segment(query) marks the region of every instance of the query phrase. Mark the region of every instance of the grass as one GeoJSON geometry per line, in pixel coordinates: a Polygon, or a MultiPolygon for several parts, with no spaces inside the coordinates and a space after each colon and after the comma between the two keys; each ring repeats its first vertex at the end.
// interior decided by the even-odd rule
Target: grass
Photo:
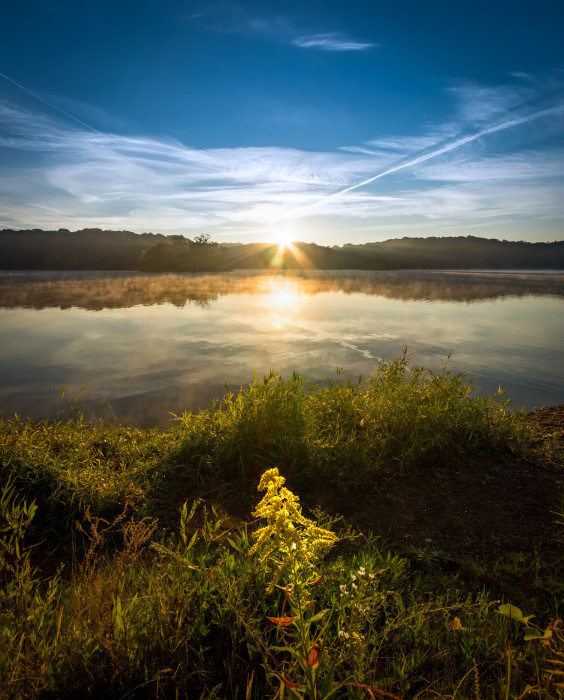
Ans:
{"type": "Polygon", "coordinates": [[[564,639],[558,622],[563,588],[558,572],[544,562],[509,556],[494,567],[497,578],[491,590],[479,585],[479,566],[452,573],[434,565],[440,554],[413,552],[411,556],[383,552],[371,533],[361,533],[319,509],[305,520],[291,491],[269,492],[277,508],[261,506],[246,526],[189,495],[230,483],[235,501],[275,466],[296,492],[320,484],[328,490],[372,489],[382,475],[422,474],[443,470],[454,461],[470,471],[484,454],[517,452],[526,448],[524,416],[509,412],[506,396],[474,397],[468,378],[445,367],[438,374],[410,365],[406,355],[380,366],[372,378],[352,382],[341,379],[311,388],[297,373],[286,379],[272,373],[199,413],[183,415],[176,426],[164,432],[74,421],[36,423],[19,419],[0,421],[0,697],[215,698],[307,697],[488,699],[563,698],[564,639]],[[333,531],[338,542],[325,554],[315,543],[316,528],[333,531]],[[522,620],[537,612],[538,636],[526,641],[532,622],[522,620]],[[504,594],[517,579],[522,587],[517,602],[504,594]],[[510,601],[524,608],[521,617],[499,606],[510,601]]]}
{"type": "Polygon", "coordinates": [[[179,458],[199,472],[231,473],[235,467],[240,478],[256,480],[262,471],[274,463],[294,479],[322,478],[339,486],[370,485],[383,471],[399,473],[417,467],[441,468],[456,459],[467,459],[482,451],[490,452],[518,442],[523,428],[522,414],[508,412],[509,400],[502,394],[485,398],[471,395],[472,384],[464,374],[451,372],[447,364],[438,374],[411,364],[405,355],[390,362],[382,363],[372,378],[356,381],[330,381],[324,386],[306,387],[303,379],[295,373],[287,380],[273,372],[263,378],[256,378],[250,386],[236,394],[230,393],[208,411],[184,415],[182,429],[183,437],[179,458]]]}

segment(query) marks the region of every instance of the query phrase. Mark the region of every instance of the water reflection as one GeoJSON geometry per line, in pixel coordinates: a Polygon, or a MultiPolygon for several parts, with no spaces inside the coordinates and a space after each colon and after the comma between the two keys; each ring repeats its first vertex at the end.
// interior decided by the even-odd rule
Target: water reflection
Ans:
{"type": "Polygon", "coordinates": [[[480,393],[493,394],[501,384],[520,408],[564,402],[564,326],[560,321],[564,308],[564,274],[409,272],[305,272],[285,274],[241,273],[198,275],[153,275],[122,273],[23,273],[0,274],[0,411],[9,416],[15,412],[38,419],[58,415],[78,395],[85,416],[141,425],[169,424],[173,413],[200,409],[225,393],[225,381],[234,390],[273,368],[286,376],[295,370],[311,382],[335,378],[337,368],[347,369],[346,378],[371,375],[380,360],[396,358],[406,346],[416,362],[438,370],[449,353],[453,354],[453,369],[468,372],[480,393]],[[66,397],[60,398],[62,385],[67,385],[66,397]]]}
{"type": "Polygon", "coordinates": [[[237,271],[232,273],[200,274],[83,273],[32,272],[28,273],[0,273],[0,306],[4,308],[22,307],[40,309],[55,307],[63,309],[73,307],[96,310],[169,303],[181,308],[190,303],[205,308],[225,295],[268,294],[273,296],[272,303],[280,306],[293,304],[301,296],[327,293],[360,294],[403,300],[460,301],[470,302],[507,297],[521,297],[531,295],[546,295],[564,297],[564,273],[401,271],[388,272],[354,271],[289,271],[283,274],[258,272],[237,271]]]}

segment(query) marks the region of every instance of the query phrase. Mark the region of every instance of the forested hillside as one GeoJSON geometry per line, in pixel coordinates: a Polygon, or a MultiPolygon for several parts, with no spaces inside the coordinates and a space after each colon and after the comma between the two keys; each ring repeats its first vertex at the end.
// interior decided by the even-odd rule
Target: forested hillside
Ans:
{"type": "Polygon", "coordinates": [[[46,231],[35,229],[22,231],[6,230],[0,231],[0,267],[4,269],[42,269],[65,270],[77,269],[92,270],[136,270],[142,254],[158,243],[166,241],[166,237],[160,234],[145,233],[141,235],[126,231],[105,231],[98,229],[85,229],[75,232],[64,229],[56,231],[46,231]]]}
{"type": "Polygon", "coordinates": [[[10,270],[32,269],[76,270],[210,271],[232,269],[352,269],[375,270],[410,269],[564,269],[564,241],[537,243],[507,241],[469,236],[457,237],[402,238],[359,245],[351,244],[330,247],[309,243],[297,243],[281,252],[277,245],[261,243],[230,243],[222,245],[211,241],[208,235],[200,235],[194,239],[150,233],[138,234],[127,231],[112,231],[96,229],[45,231],[35,230],[0,230],[0,268],[10,270]]]}

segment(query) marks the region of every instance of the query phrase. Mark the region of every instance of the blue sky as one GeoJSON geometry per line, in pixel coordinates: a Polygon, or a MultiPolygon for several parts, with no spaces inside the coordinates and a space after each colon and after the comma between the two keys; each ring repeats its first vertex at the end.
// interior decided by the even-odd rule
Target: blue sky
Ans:
{"type": "Polygon", "coordinates": [[[103,228],[196,235],[209,232],[215,241],[269,241],[284,237],[330,245],[384,240],[397,237],[470,235],[533,241],[564,239],[564,4],[553,0],[449,2],[326,0],[322,1],[148,0],[17,0],[3,9],[3,34],[0,50],[0,228],[103,228]]]}

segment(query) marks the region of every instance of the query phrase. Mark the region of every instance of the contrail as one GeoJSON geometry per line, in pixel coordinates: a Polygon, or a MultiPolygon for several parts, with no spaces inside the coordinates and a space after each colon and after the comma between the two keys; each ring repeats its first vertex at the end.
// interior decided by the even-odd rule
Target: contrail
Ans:
{"type": "Polygon", "coordinates": [[[529,122],[547,115],[553,114],[564,113],[564,105],[559,105],[555,107],[545,109],[526,116],[514,118],[487,128],[473,134],[459,138],[439,148],[392,167],[358,183],[351,185],[325,197],[309,205],[305,205],[294,211],[294,215],[298,212],[305,211],[321,206],[330,200],[341,196],[373,182],[386,176],[444,154],[487,135],[529,122]]]}
{"type": "Polygon", "coordinates": [[[0,195],[0,199],[19,205],[30,206],[43,209],[49,211],[66,216],[70,215],[66,212],[61,210],[30,202],[23,202],[7,197],[0,195]]]}
{"type": "Polygon", "coordinates": [[[97,134],[101,134],[101,132],[60,108],[45,99],[33,91],[0,72],[0,76],[11,83],[34,97],[60,113],[76,122],[82,126],[97,134]]]}

